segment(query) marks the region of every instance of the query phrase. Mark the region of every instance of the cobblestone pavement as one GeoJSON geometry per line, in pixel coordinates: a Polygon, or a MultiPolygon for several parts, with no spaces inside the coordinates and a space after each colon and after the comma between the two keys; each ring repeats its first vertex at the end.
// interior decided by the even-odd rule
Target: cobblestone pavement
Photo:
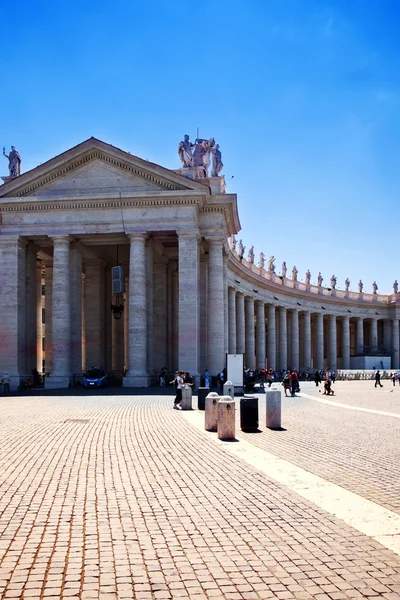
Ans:
{"type": "MultiPolygon", "coordinates": [[[[1,398],[0,408],[0,598],[49,599],[70,598],[111,600],[185,598],[196,600],[220,598],[239,600],[281,598],[336,600],[351,598],[400,598],[400,557],[370,538],[354,530],[224,450],[222,446],[190,425],[181,412],[172,410],[171,397],[93,396],[81,397],[1,398]]],[[[282,442],[275,442],[280,452],[282,442]]],[[[297,410],[297,421],[303,414],[297,410]]]]}
{"type": "MultiPolygon", "coordinates": [[[[291,462],[311,472],[400,514],[400,418],[345,409],[336,406],[324,404],[303,397],[285,398],[282,393],[282,426],[287,430],[281,432],[271,431],[265,428],[265,396],[259,400],[261,433],[253,434],[240,433],[242,437],[257,446],[291,462]]],[[[391,382],[384,382],[384,388],[373,388],[373,382],[335,382],[335,396],[321,396],[334,402],[400,414],[400,386],[396,386],[395,392],[389,393],[393,386],[391,382]]],[[[321,397],[314,384],[301,383],[302,392],[321,397]]],[[[239,409],[237,416],[239,430],[239,409]]]]}

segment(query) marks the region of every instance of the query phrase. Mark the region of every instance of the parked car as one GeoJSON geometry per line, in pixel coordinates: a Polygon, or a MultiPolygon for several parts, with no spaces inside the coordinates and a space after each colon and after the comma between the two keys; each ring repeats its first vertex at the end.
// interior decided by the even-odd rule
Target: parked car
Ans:
{"type": "Polygon", "coordinates": [[[82,382],[83,387],[88,388],[101,388],[106,386],[108,381],[108,377],[103,368],[92,367],[83,375],[82,382]]]}

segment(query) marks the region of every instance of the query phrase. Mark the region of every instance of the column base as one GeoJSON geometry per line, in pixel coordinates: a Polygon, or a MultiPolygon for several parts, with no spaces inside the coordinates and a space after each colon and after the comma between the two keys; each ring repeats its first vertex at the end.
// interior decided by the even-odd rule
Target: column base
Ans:
{"type": "Polygon", "coordinates": [[[123,379],[123,387],[149,387],[150,383],[150,379],[148,375],[145,373],[146,374],[136,375],[131,375],[128,373],[123,379]]]}
{"type": "Polygon", "coordinates": [[[51,375],[45,378],[45,389],[62,389],[69,388],[70,384],[70,378],[69,376],[57,375],[51,375]]]}

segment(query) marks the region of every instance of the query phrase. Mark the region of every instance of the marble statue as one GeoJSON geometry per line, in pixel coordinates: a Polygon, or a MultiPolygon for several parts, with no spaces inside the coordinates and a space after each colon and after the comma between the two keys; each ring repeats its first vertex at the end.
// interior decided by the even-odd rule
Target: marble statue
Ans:
{"type": "Polygon", "coordinates": [[[254,246],[252,245],[248,251],[247,261],[251,264],[254,264],[254,246]]]}
{"type": "Polygon", "coordinates": [[[332,289],[335,289],[336,287],[337,282],[337,278],[334,276],[336,275],[332,275],[331,279],[330,280],[330,285],[332,289]]]}
{"type": "Polygon", "coordinates": [[[212,149],[212,166],[211,177],[219,177],[219,174],[223,167],[221,151],[219,149],[219,144],[215,144],[215,145],[212,149]]]}
{"type": "Polygon", "coordinates": [[[305,275],[305,282],[306,284],[310,284],[311,277],[311,273],[309,269],[308,269],[305,275]]]}
{"type": "Polygon", "coordinates": [[[239,240],[238,249],[238,256],[240,260],[242,260],[244,255],[245,250],[245,246],[243,245],[242,240],[239,240]]]}
{"type": "Polygon", "coordinates": [[[268,261],[268,271],[272,273],[275,273],[275,263],[274,265],[275,257],[273,256],[271,256],[268,261]]]}
{"type": "Polygon", "coordinates": [[[200,170],[203,170],[204,177],[207,178],[208,176],[208,170],[210,162],[210,154],[213,149],[215,145],[215,141],[212,137],[208,140],[197,138],[195,141],[193,155],[193,165],[200,170]]]}
{"type": "Polygon", "coordinates": [[[287,272],[287,268],[285,260],[282,264],[282,266],[281,273],[283,277],[286,277],[287,272]]]}
{"type": "Polygon", "coordinates": [[[236,250],[236,239],[234,235],[230,238],[230,249],[235,252],[236,250]]]}
{"type": "Polygon", "coordinates": [[[393,288],[394,294],[398,294],[398,283],[396,279],[393,284],[393,288]]]}
{"type": "Polygon", "coordinates": [[[377,294],[378,287],[376,281],[374,281],[372,285],[373,293],[373,294],[377,294]]]}
{"type": "Polygon", "coordinates": [[[264,268],[265,262],[265,256],[263,252],[261,252],[259,256],[259,266],[260,268],[264,268]]]}
{"type": "Polygon", "coordinates": [[[358,283],[358,289],[359,293],[362,293],[363,291],[363,283],[361,279],[360,279],[358,283]]]}
{"type": "Polygon", "coordinates": [[[345,291],[347,292],[349,291],[350,281],[348,277],[345,281],[345,291]]]}
{"type": "Polygon", "coordinates": [[[321,274],[321,273],[320,271],[318,275],[317,282],[318,286],[321,287],[323,282],[323,278],[321,274]]]}
{"type": "Polygon", "coordinates": [[[194,166],[193,160],[192,149],[195,145],[189,141],[189,135],[185,134],[184,140],[179,143],[178,150],[178,154],[183,168],[188,168],[194,166]]]}
{"type": "Polygon", "coordinates": [[[15,146],[11,146],[11,152],[7,155],[3,146],[3,154],[9,161],[9,177],[16,177],[20,175],[21,156],[15,148],[15,146]]]}
{"type": "Polygon", "coordinates": [[[292,279],[293,281],[297,281],[298,270],[297,270],[296,266],[293,266],[292,271],[292,279]]]}

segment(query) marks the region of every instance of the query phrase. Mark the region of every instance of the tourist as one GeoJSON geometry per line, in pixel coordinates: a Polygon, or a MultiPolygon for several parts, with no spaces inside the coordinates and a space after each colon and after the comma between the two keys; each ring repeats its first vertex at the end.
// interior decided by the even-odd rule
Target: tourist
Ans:
{"type": "Polygon", "coordinates": [[[381,387],[383,387],[380,380],[380,372],[381,371],[377,370],[374,377],[375,381],[375,388],[376,388],[378,384],[381,387]]]}
{"type": "Polygon", "coordinates": [[[286,398],[288,395],[288,391],[290,391],[291,386],[291,382],[290,375],[289,371],[287,371],[283,379],[283,386],[286,398]]]}
{"type": "MultiPolygon", "coordinates": [[[[298,391],[299,390],[298,375],[297,371],[295,369],[290,373],[291,391],[291,396],[294,397],[297,390],[298,391]]],[[[288,370],[286,374],[290,372],[288,370]]]]}
{"type": "Polygon", "coordinates": [[[225,382],[225,374],[223,369],[218,375],[218,382],[221,394],[223,391],[223,386],[225,382]]]}
{"type": "Polygon", "coordinates": [[[211,389],[211,375],[209,372],[207,367],[204,373],[204,384],[207,388],[211,389]]]}
{"type": "Polygon", "coordinates": [[[316,370],[314,376],[314,380],[315,382],[317,388],[321,382],[321,376],[319,370],[316,370]]]}
{"type": "Polygon", "coordinates": [[[3,390],[5,395],[8,395],[10,392],[10,386],[11,380],[9,376],[7,371],[5,371],[2,380],[3,390]]]}
{"type": "Polygon", "coordinates": [[[167,370],[166,367],[163,367],[160,372],[159,379],[160,386],[163,387],[166,385],[167,370]]]}
{"type": "Polygon", "coordinates": [[[396,374],[395,372],[391,374],[390,377],[392,379],[393,385],[395,388],[396,378],[396,374]]]}
{"type": "Polygon", "coordinates": [[[182,408],[180,404],[182,400],[182,390],[184,385],[184,381],[183,376],[185,375],[184,371],[178,371],[178,373],[174,381],[175,381],[176,390],[176,394],[173,408],[176,409],[182,410],[182,408]]]}

